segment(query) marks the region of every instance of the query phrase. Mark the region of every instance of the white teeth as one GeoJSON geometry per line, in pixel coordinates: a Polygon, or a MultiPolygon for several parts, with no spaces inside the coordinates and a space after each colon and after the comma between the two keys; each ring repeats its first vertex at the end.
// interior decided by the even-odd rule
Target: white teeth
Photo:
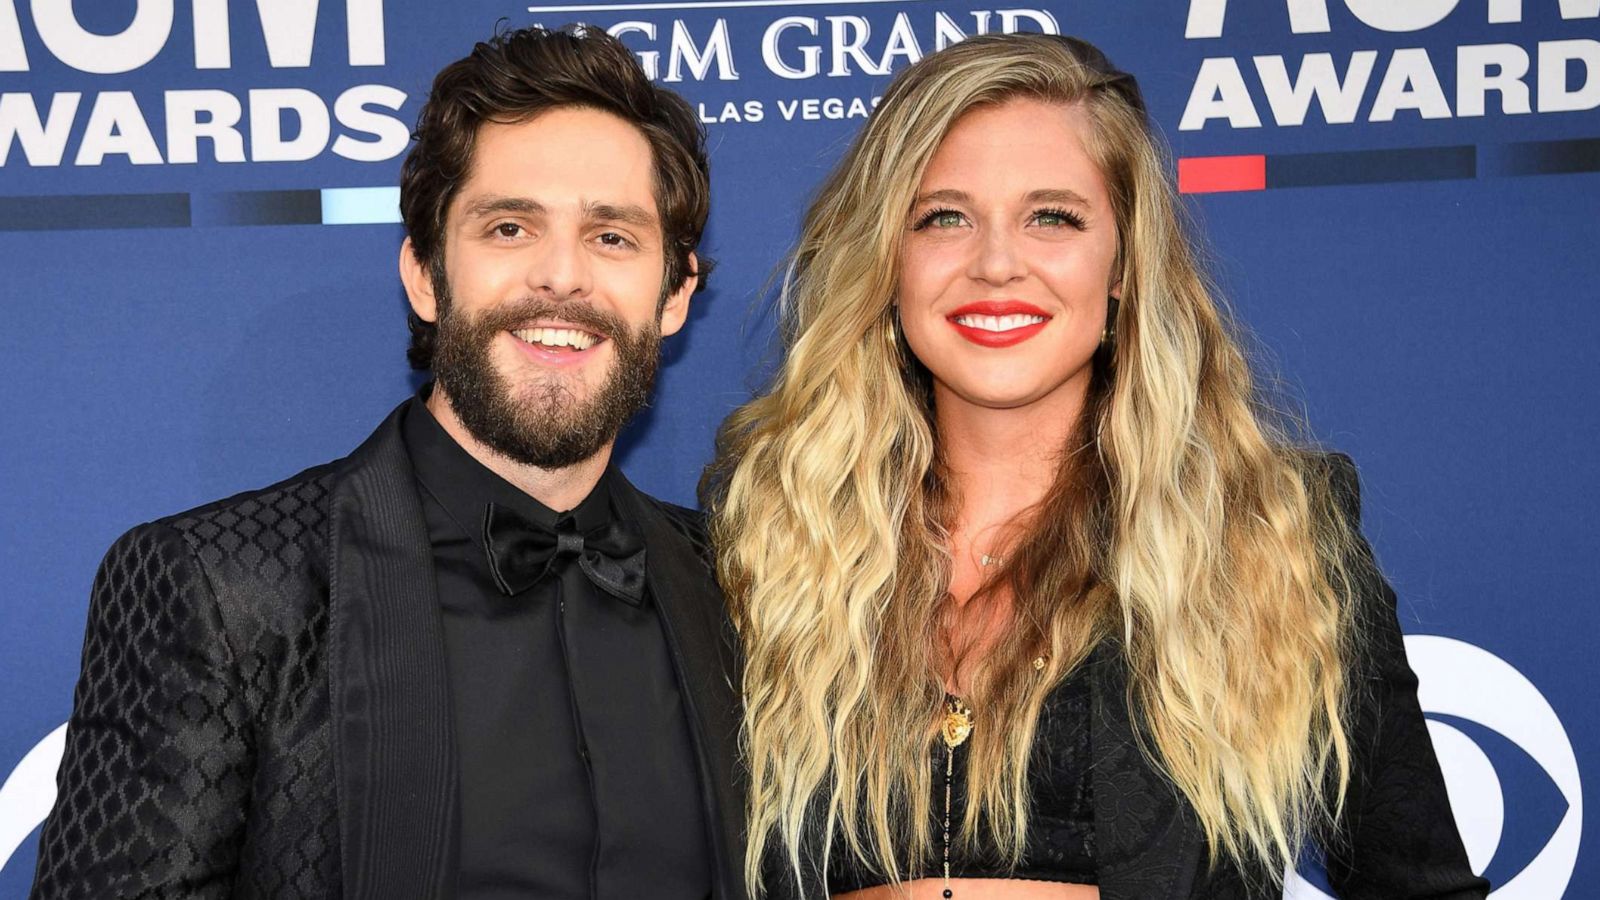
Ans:
{"type": "Polygon", "coordinates": [[[1046,317],[1038,315],[1028,315],[1019,314],[1003,316],[989,316],[969,315],[956,317],[954,321],[961,325],[991,332],[1004,332],[1044,322],[1046,317]]]}
{"type": "Polygon", "coordinates": [[[597,338],[590,333],[576,329],[564,328],[536,327],[536,328],[516,330],[512,332],[515,337],[527,343],[550,347],[571,347],[575,350],[582,351],[590,348],[597,342],[597,338]]]}

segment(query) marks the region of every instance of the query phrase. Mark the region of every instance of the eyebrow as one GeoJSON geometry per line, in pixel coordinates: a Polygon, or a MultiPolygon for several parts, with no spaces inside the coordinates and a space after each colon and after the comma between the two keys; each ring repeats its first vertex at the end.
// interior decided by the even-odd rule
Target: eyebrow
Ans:
{"type": "MultiPolygon", "coordinates": [[[[538,216],[549,212],[544,205],[530,198],[489,195],[472,200],[466,207],[463,218],[467,220],[474,220],[506,213],[513,213],[538,216]]],[[[616,222],[646,229],[656,227],[657,219],[653,212],[636,204],[596,202],[592,201],[584,204],[583,213],[587,219],[602,222],[616,222]]]]}
{"type": "Polygon", "coordinates": [[[470,219],[480,218],[503,213],[541,214],[547,211],[543,205],[531,199],[525,198],[490,195],[473,200],[465,210],[464,217],[470,219]]]}
{"type": "Polygon", "coordinates": [[[1090,202],[1083,196],[1069,189],[1041,189],[1029,193],[1026,198],[1029,203],[1039,202],[1069,204],[1080,205],[1086,207],[1091,206],[1090,202]]]}
{"type": "MultiPolygon", "coordinates": [[[[1091,206],[1090,202],[1080,194],[1069,189],[1059,188],[1055,189],[1040,189],[1028,193],[1024,199],[1029,203],[1056,203],[1080,205],[1086,207],[1091,206]]],[[[930,202],[971,202],[971,196],[963,191],[952,189],[944,189],[917,196],[915,203],[920,204],[930,202]]]]}
{"type": "Polygon", "coordinates": [[[633,204],[618,204],[591,202],[584,205],[584,211],[587,217],[598,221],[609,222],[619,222],[641,228],[653,228],[657,222],[655,214],[643,207],[633,204]]]}
{"type": "Polygon", "coordinates": [[[918,205],[929,202],[965,202],[970,201],[970,196],[965,192],[953,189],[943,189],[917,196],[914,203],[918,205]]]}

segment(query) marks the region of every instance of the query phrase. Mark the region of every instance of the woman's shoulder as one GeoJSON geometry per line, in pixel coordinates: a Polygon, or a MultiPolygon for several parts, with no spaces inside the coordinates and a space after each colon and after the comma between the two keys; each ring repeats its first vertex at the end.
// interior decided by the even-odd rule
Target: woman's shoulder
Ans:
{"type": "Polygon", "coordinates": [[[1317,448],[1295,448],[1286,451],[1291,463],[1300,473],[1311,490],[1326,489],[1337,508],[1352,526],[1360,523],[1360,482],[1359,471],[1353,459],[1344,452],[1317,448]]]}

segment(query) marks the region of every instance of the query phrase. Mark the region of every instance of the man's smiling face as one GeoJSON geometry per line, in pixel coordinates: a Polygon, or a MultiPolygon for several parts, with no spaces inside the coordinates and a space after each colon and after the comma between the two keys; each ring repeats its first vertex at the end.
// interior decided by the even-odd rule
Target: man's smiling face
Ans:
{"type": "Polygon", "coordinates": [[[520,463],[549,469],[572,465],[598,453],[647,399],[659,360],[659,339],[683,326],[694,278],[663,298],[664,239],[655,199],[653,157],[644,135],[612,114],[581,108],[557,108],[516,124],[487,123],[477,133],[470,174],[449,205],[444,230],[442,280],[417,265],[406,278],[414,311],[439,325],[433,370],[446,401],[470,433],[489,448],[520,463]]]}

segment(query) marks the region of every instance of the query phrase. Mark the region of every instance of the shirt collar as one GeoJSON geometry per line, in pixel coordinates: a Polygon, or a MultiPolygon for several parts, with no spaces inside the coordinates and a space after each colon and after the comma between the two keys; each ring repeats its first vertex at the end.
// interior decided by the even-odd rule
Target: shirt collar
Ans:
{"type": "Polygon", "coordinates": [[[424,403],[430,384],[413,398],[403,416],[402,427],[403,437],[419,483],[475,542],[481,543],[484,518],[488,502],[510,508],[532,521],[553,528],[561,518],[571,515],[578,530],[587,532],[603,525],[613,518],[611,501],[614,464],[608,466],[589,495],[570,511],[557,511],[532,497],[485,466],[464,449],[439,423],[424,403]]]}

